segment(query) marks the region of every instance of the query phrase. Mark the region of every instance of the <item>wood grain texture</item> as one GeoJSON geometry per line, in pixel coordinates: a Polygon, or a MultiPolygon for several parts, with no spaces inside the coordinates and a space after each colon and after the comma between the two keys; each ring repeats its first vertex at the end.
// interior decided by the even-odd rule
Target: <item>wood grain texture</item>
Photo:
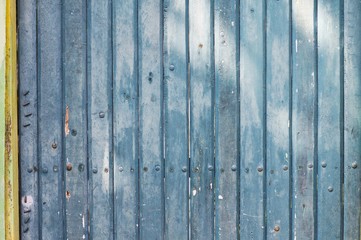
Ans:
{"type": "Polygon", "coordinates": [[[361,64],[361,30],[359,27],[361,23],[361,18],[360,14],[361,8],[361,3],[358,1],[345,1],[344,4],[344,89],[344,200],[344,228],[343,239],[361,239],[360,229],[361,207],[361,147],[361,117],[360,113],[361,109],[361,72],[360,68],[361,64]]]}
{"type": "Polygon", "coordinates": [[[112,113],[113,108],[112,103],[112,50],[111,21],[112,1],[94,1],[88,2],[88,22],[87,28],[91,30],[88,33],[88,97],[88,154],[90,169],[90,177],[91,181],[89,186],[90,202],[90,238],[95,239],[109,239],[113,238],[113,208],[113,185],[112,136],[113,132],[112,127],[113,118],[112,113]]]}
{"type": "Polygon", "coordinates": [[[212,23],[214,14],[212,4],[208,1],[203,0],[201,1],[189,1],[189,61],[190,65],[189,69],[190,79],[190,151],[190,211],[191,239],[213,239],[214,227],[214,160],[214,80],[213,25],[212,23]]]}
{"type": "Polygon", "coordinates": [[[214,52],[215,58],[215,153],[215,239],[237,239],[238,235],[238,178],[237,173],[239,158],[238,152],[239,116],[238,93],[239,86],[238,84],[237,63],[239,60],[237,53],[237,36],[238,32],[236,23],[238,19],[236,1],[215,1],[214,12],[215,10],[215,22],[214,26],[215,46],[214,52]]]}
{"type": "Polygon", "coordinates": [[[64,116],[68,113],[67,125],[70,133],[65,133],[64,143],[65,142],[64,154],[66,161],[63,162],[63,168],[66,169],[65,177],[66,205],[66,219],[67,239],[79,239],[86,238],[88,234],[88,225],[86,219],[88,219],[87,182],[87,116],[86,106],[87,101],[86,62],[86,11],[86,1],[82,0],[72,1],[74,0],[66,1],[63,2],[62,14],[63,18],[63,57],[62,55],[63,63],[64,98],[63,109],[64,116]]]}
{"type": "Polygon", "coordinates": [[[137,45],[137,2],[132,0],[122,1],[118,0],[113,2],[113,8],[112,12],[113,16],[113,78],[114,83],[113,94],[114,117],[113,119],[114,153],[114,226],[115,234],[114,239],[138,239],[139,222],[138,221],[138,206],[139,202],[138,195],[139,191],[138,186],[138,151],[139,147],[138,128],[138,84],[137,45]]]}
{"type": "Polygon", "coordinates": [[[264,45],[264,33],[265,1],[241,1],[240,8],[240,111],[240,159],[241,163],[240,180],[240,232],[241,238],[248,239],[263,239],[265,226],[264,197],[264,183],[266,167],[265,162],[265,128],[264,79],[265,50],[264,45]]]}
{"type": "Polygon", "coordinates": [[[317,239],[341,239],[342,226],[341,224],[341,208],[342,194],[341,186],[342,160],[342,128],[341,124],[342,114],[342,96],[341,59],[341,21],[340,17],[341,12],[339,0],[329,1],[318,0],[317,26],[318,32],[318,140],[318,147],[317,151],[318,157],[318,177],[317,218],[317,239]]]}
{"type": "Polygon", "coordinates": [[[20,188],[21,205],[20,209],[21,219],[21,239],[27,240],[40,239],[39,234],[41,226],[39,223],[40,216],[39,207],[39,185],[37,168],[39,170],[37,145],[38,139],[38,128],[37,93],[38,89],[37,84],[37,67],[38,61],[34,61],[37,57],[37,44],[36,1],[18,1],[19,6],[17,15],[18,19],[18,37],[19,41],[18,46],[19,57],[18,62],[19,86],[19,134],[20,176],[22,180],[20,188]]]}
{"type": "Polygon", "coordinates": [[[267,238],[272,239],[288,239],[290,235],[290,193],[291,144],[290,139],[290,120],[291,116],[290,95],[291,80],[290,65],[291,44],[290,33],[290,3],[287,1],[270,1],[267,5],[267,28],[266,37],[267,41],[266,45],[267,51],[266,73],[267,123],[267,210],[267,238]]]}
{"type": "Polygon", "coordinates": [[[188,210],[188,165],[189,161],[188,152],[188,70],[187,37],[186,1],[182,0],[176,1],[165,1],[163,6],[164,12],[164,79],[164,109],[165,113],[164,118],[165,144],[165,229],[165,239],[188,239],[188,234],[189,230],[188,219],[189,215],[188,210]]]}
{"type": "Polygon", "coordinates": [[[163,96],[162,92],[163,88],[162,47],[162,5],[160,0],[139,0],[138,5],[138,48],[139,66],[138,70],[139,82],[139,117],[140,121],[139,126],[139,140],[140,144],[139,155],[140,163],[139,167],[140,201],[140,239],[164,239],[164,181],[163,130],[163,96]],[[148,168],[148,171],[144,172],[144,168],[148,168]]]}
{"type": "Polygon", "coordinates": [[[317,166],[315,152],[315,139],[317,128],[315,125],[316,113],[316,107],[317,77],[315,44],[317,40],[314,33],[314,1],[310,0],[302,2],[296,1],[292,1],[292,47],[293,75],[292,98],[292,143],[293,147],[292,151],[293,197],[292,215],[293,223],[293,234],[292,238],[305,239],[314,239],[315,235],[315,209],[316,203],[314,199],[315,190],[315,173],[317,166]]]}

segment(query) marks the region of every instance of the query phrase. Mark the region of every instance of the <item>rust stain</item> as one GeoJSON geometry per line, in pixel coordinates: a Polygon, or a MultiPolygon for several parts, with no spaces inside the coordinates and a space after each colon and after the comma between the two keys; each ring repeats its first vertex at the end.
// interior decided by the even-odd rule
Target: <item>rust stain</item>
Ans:
{"type": "Polygon", "coordinates": [[[65,121],[65,132],[66,136],[70,133],[69,126],[69,108],[70,107],[66,106],[65,121]]]}
{"type": "Polygon", "coordinates": [[[66,199],[69,200],[71,196],[69,191],[66,191],[66,199]]]}

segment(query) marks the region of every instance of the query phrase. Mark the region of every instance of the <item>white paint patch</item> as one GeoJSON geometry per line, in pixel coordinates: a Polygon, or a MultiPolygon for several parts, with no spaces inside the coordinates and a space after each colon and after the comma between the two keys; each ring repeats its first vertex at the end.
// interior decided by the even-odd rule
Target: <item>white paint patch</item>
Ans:
{"type": "Polygon", "coordinates": [[[194,197],[197,193],[197,190],[195,188],[192,192],[192,194],[194,197]]]}
{"type": "Polygon", "coordinates": [[[28,195],[29,196],[24,196],[22,197],[22,201],[21,201],[23,206],[25,207],[29,207],[33,205],[34,202],[32,196],[28,195]]]}
{"type": "Polygon", "coordinates": [[[298,42],[299,41],[295,40],[295,46],[296,54],[298,51],[298,42]]]}
{"type": "Polygon", "coordinates": [[[219,200],[223,200],[223,196],[221,195],[219,195],[218,198],[219,200]]]}

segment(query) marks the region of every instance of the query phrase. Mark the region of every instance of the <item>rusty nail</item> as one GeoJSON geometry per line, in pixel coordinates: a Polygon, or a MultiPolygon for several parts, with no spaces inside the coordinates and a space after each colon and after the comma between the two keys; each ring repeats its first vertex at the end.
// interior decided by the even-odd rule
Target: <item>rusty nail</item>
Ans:
{"type": "Polygon", "coordinates": [[[213,169],[214,169],[212,165],[209,165],[208,168],[209,171],[213,171],[213,169]]]}
{"type": "Polygon", "coordinates": [[[280,228],[277,224],[274,228],[275,233],[276,232],[279,232],[280,230],[280,228]]]}
{"type": "Polygon", "coordinates": [[[175,67],[172,63],[169,67],[170,71],[174,71],[175,67]]]}
{"type": "Polygon", "coordinates": [[[187,167],[183,166],[182,168],[182,172],[187,172],[187,167]]]}
{"type": "Polygon", "coordinates": [[[324,160],[321,164],[321,165],[324,169],[327,165],[327,164],[324,160]]]}
{"type": "Polygon", "coordinates": [[[160,170],[160,166],[158,165],[156,165],[155,168],[156,171],[159,171],[160,170]]]}
{"type": "Polygon", "coordinates": [[[309,163],[308,166],[308,168],[313,168],[313,164],[311,163],[309,163]]]}
{"type": "Polygon", "coordinates": [[[99,112],[99,116],[100,118],[104,118],[105,117],[105,113],[103,112],[99,112]]]}
{"type": "Polygon", "coordinates": [[[331,186],[329,186],[328,189],[329,192],[333,192],[333,187],[331,186]]]}
{"type": "Polygon", "coordinates": [[[263,170],[263,168],[264,167],[260,166],[257,168],[258,172],[262,172],[263,170]]]}
{"type": "Polygon", "coordinates": [[[123,170],[123,167],[119,166],[121,167],[118,168],[119,172],[123,172],[124,168],[123,170]]]}
{"type": "Polygon", "coordinates": [[[353,162],[351,166],[352,166],[353,169],[356,169],[357,167],[357,162],[355,162],[357,161],[353,162]]]}
{"type": "Polygon", "coordinates": [[[72,169],[72,164],[68,162],[66,165],[66,169],[69,171],[73,170],[72,169]]]}
{"type": "Polygon", "coordinates": [[[284,171],[287,171],[288,170],[288,166],[286,165],[284,165],[283,168],[284,171]]]}
{"type": "Polygon", "coordinates": [[[232,171],[236,171],[237,169],[236,165],[232,165],[231,168],[232,171]]]}
{"type": "Polygon", "coordinates": [[[98,171],[97,168],[93,168],[92,171],[95,175],[98,171]]]}
{"type": "Polygon", "coordinates": [[[55,149],[57,148],[57,144],[56,143],[52,143],[52,148],[55,149]]]}

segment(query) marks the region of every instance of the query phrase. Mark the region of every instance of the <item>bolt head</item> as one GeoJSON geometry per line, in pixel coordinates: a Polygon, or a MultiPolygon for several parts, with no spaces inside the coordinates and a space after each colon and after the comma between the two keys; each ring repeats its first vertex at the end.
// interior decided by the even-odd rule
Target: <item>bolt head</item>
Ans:
{"type": "Polygon", "coordinates": [[[156,171],[160,171],[160,169],[161,169],[159,165],[156,165],[155,168],[156,171]]]}
{"type": "Polygon", "coordinates": [[[92,171],[95,175],[98,171],[97,168],[93,168],[92,171]]]}
{"type": "Polygon", "coordinates": [[[103,112],[99,112],[99,116],[100,118],[104,118],[105,117],[105,113],[103,112]]]}
{"type": "Polygon", "coordinates": [[[182,172],[187,172],[187,167],[183,166],[182,168],[182,172]]]}
{"type": "Polygon", "coordinates": [[[264,167],[260,166],[257,168],[258,172],[262,172],[263,170],[263,168],[264,167]]]}
{"type": "Polygon", "coordinates": [[[214,167],[213,169],[213,166],[209,165],[208,168],[209,171],[213,171],[214,167]]]}
{"type": "Polygon", "coordinates": [[[123,167],[119,166],[121,167],[118,168],[119,172],[123,172],[124,168],[123,170],[123,167]]]}
{"type": "Polygon", "coordinates": [[[288,166],[286,165],[284,165],[283,168],[284,171],[287,171],[288,170],[288,166]]]}
{"type": "Polygon", "coordinates": [[[232,171],[236,171],[237,170],[237,166],[236,165],[232,165],[231,168],[232,171]]]}
{"type": "Polygon", "coordinates": [[[280,230],[280,226],[276,225],[274,228],[275,233],[276,232],[279,232],[280,230]]]}
{"type": "Polygon", "coordinates": [[[333,192],[333,187],[331,186],[329,186],[328,189],[329,192],[333,192]]]}
{"type": "Polygon", "coordinates": [[[311,163],[309,163],[308,166],[308,168],[313,168],[313,164],[311,163]]]}
{"type": "Polygon", "coordinates": [[[356,161],[352,163],[351,166],[354,170],[355,169],[357,168],[357,162],[356,161]]]}
{"type": "Polygon", "coordinates": [[[322,167],[325,168],[326,168],[327,164],[324,160],[321,164],[322,167]]]}
{"type": "Polygon", "coordinates": [[[172,63],[169,67],[170,72],[171,71],[174,71],[175,67],[172,63]]]}

